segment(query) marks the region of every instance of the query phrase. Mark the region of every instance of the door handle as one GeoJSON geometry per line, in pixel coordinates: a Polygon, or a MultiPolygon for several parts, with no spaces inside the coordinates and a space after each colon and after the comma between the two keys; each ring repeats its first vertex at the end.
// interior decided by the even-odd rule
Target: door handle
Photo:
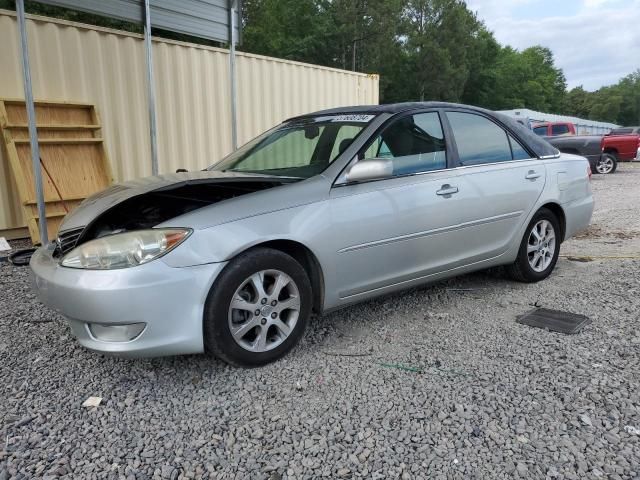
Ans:
{"type": "Polygon", "coordinates": [[[534,180],[542,176],[541,175],[541,174],[533,170],[529,170],[526,176],[525,175],[525,179],[532,180],[534,180]]]}
{"type": "Polygon", "coordinates": [[[446,185],[442,185],[441,189],[437,191],[436,190],[436,194],[442,196],[446,196],[451,195],[457,193],[459,191],[457,186],[452,186],[448,184],[444,184],[446,185]]]}

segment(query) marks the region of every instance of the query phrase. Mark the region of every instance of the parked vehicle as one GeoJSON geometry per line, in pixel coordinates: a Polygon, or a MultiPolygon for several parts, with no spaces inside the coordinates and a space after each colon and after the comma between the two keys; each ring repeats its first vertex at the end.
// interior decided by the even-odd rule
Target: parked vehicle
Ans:
{"type": "Polygon", "coordinates": [[[640,127],[619,127],[621,128],[612,129],[609,135],[628,135],[633,134],[640,135],[640,127]]]}
{"type": "Polygon", "coordinates": [[[582,136],[570,136],[546,137],[546,140],[563,153],[580,155],[588,159],[593,173],[610,174],[615,172],[617,168],[617,161],[616,157],[608,153],[603,153],[603,136],[588,135],[582,136]]]}
{"type": "Polygon", "coordinates": [[[132,356],[146,356],[211,352],[233,365],[259,366],[283,356],[300,340],[312,312],[321,313],[395,291],[501,264],[517,281],[536,282],[546,278],[554,269],[562,241],[588,226],[593,208],[588,162],[582,157],[561,153],[526,128],[504,116],[481,109],[452,104],[428,102],[332,109],[292,118],[260,136],[205,171],[164,175],[118,184],[90,198],[64,219],[56,242],[38,249],[30,261],[40,299],[66,316],[79,342],[90,350],[132,356]]]}
{"type": "Polygon", "coordinates": [[[533,132],[537,135],[546,137],[547,136],[574,135],[576,135],[576,129],[574,124],[569,122],[546,122],[542,123],[534,124],[532,127],[533,132]]]}
{"type": "Polygon", "coordinates": [[[610,134],[605,136],[603,140],[603,152],[613,156],[619,161],[640,161],[640,127],[627,127],[612,130],[610,134]]]}

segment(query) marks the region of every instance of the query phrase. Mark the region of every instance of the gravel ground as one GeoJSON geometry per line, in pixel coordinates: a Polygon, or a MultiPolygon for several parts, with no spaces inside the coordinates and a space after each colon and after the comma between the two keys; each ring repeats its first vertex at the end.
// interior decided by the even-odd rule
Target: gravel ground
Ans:
{"type": "Polygon", "coordinates": [[[583,235],[566,243],[555,273],[541,284],[525,285],[505,280],[501,269],[475,274],[359,305],[315,320],[300,346],[286,359],[261,369],[238,370],[203,355],[149,360],[127,360],[104,357],[79,348],[61,317],[39,304],[29,290],[28,270],[0,262],[0,478],[214,478],[465,478],[636,478],[640,476],[640,258],[608,258],[613,256],[640,256],[640,165],[621,164],[615,176],[595,176],[593,182],[597,203],[593,226],[583,235]],[[513,320],[535,304],[589,315],[594,322],[578,335],[567,336],[519,325],[513,320]],[[81,405],[90,395],[103,397],[99,407],[87,408],[81,405]]]}

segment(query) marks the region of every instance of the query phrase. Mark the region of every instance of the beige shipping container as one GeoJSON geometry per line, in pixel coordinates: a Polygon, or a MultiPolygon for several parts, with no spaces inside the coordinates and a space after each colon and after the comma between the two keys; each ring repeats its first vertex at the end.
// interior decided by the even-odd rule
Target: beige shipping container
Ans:
{"type": "MultiPolygon", "coordinates": [[[[44,100],[95,103],[101,117],[103,132],[116,181],[151,175],[151,169],[145,55],[142,35],[27,14],[27,27],[34,98],[44,100]]],[[[201,169],[231,152],[229,50],[157,38],[153,38],[153,54],[157,109],[159,173],[173,172],[176,168],[201,169]]],[[[378,104],[378,75],[370,75],[237,52],[238,140],[240,145],[289,117],[316,110],[348,105],[378,104]]],[[[15,12],[0,10],[0,98],[24,98],[18,31],[15,12]]],[[[14,236],[27,234],[14,183],[4,152],[0,148],[0,235],[14,236]]]]}

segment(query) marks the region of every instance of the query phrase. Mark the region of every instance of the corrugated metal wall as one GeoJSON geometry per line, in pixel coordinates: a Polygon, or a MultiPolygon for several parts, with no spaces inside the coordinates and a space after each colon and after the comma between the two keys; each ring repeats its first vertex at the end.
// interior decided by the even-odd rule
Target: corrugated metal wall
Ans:
{"type": "Polygon", "coordinates": [[[515,109],[513,110],[502,110],[500,112],[518,120],[528,121],[532,123],[551,122],[567,122],[575,124],[577,135],[603,135],[607,134],[613,129],[619,126],[612,123],[595,121],[576,117],[552,114],[534,111],[527,109],[515,109]]]}
{"type": "MultiPolygon", "coordinates": [[[[124,180],[151,174],[143,37],[134,34],[29,15],[27,23],[34,94],[36,99],[96,103],[103,126],[103,131],[116,180],[124,180]]],[[[228,50],[154,38],[154,64],[156,81],[159,159],[160,172],[172,172],[177,168],[202,169],[231,151],[228,50]]],[[[238,139],[241,144],[289,117],[315,110],[339,106],[378,103],[378,77],[238,52],[238,139]]],[[[24,98],[16,19],[14,13],[0,9],[0,97],[24,98]]],[[[0,231],[24,226],[15,188],[6,159],[0,148],[0,231]]]]}

